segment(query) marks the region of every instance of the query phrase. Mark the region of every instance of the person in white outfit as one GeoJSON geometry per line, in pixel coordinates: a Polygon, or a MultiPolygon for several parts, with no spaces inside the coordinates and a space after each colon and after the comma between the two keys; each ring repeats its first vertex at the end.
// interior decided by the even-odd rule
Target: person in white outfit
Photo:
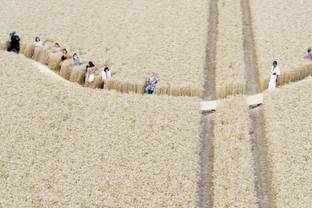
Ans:
{"type": "Polygon", "coordinates": [[[278,79],[281,73],[280,74],[280,70],[277,64],[277,61],[274,61],[273,64],[271,71],[270,81],[269,84],[269,88],[267,89],[272,90],[274,90],[275,89],[277,85],[278,79]]]}
{"type": "Polygon", "coordinates": [[[105,88],[107,84],[107,79],[108,81],[111,77],[111,70],[107,67],[105,67],[101,73],[101,77],[103,84],[103,88],[105,88]]]}
{"type": "Polygon", "coordinates": [[[95,74],[96,68],[94,64],[90,61],[89,61],[88,65],[86,67],[86,79],[87,87],[95,88],[94,82],[95,80],[95,74]]]}
{"type": "Polygon", "coordinates": [[[38,36],[37,38],[36,36],[34,44],[36,48],[37,47],[43,47],[43,43],[38,36]]]}

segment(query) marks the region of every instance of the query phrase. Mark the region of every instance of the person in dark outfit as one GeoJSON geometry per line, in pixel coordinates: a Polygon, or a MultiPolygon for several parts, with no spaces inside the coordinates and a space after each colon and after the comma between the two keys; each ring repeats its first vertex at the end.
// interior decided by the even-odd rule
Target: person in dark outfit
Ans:
{"type": "Polygon", "coordinates": [[[64,47],[63,52],[63,54],[61,58],[62,61],[66,60],[68,57],[68,53],[66,49],[64,47]]]}
{"type": "Polygon", "coordinates": [[[19,53],[20,49],[20,39],[18,35],[14,32],[13,32],[11,33],[10,34],[10,41],[8,49],[9,52],[12,52],[19,53]]]}

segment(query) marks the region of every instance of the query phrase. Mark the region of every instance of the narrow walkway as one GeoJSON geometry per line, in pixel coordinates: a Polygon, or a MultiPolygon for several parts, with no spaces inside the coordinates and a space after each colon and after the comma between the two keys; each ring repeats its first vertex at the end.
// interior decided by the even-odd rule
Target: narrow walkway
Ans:
{"type": "Polygon", "coordinates": [[[68,82],[69,81],[65,79],[58,74],[57,74],[54,72],[47,66],[38,62],[34,61],[32,61],[32,65],[38,69],[39,69],[40,72],[45,74],[52,78],[52,79],[57,80],[68,82]]]}
{"type": "MultiPolygon", "coordinates": [[[[201,132],[200,136],[201,140],[200,161],[200,178],[198,186],[199,201],[198,208],[213,208],[213,191],[213,181],[214,147],[214,123],[215,117],[213,114],[209,114],[203,113],[201,120],[201,132]]],[[[204,75],[205,79],[203,96],[204,100],[215,100],[216,98],[215,76],[216,62],[217,29],[218,23],[218,0],[210,0],[209,11],[208,29],[206,51],[206,58],[204,68],[204,75]]]]}
{"type": "MultiPolygon", "coordinates": [[[[195,97],[203,97],[204,101],[203,102],[215,100],[218,96],[216,94],[215,79],[216,57],[216,42],[212,41],[217,39],[218,12],[217,10],[211,11],[211,16],[216,16],[217,18],[210,18],[211,22],[209,23],[216,28],[210,27],[208,32],[210,36],[207,38],[208,42],[206,46],[206,58],[203,73],[206,79],[204,83],[204,89],[202,93],[200,89],[194,89],[186,87],[173,87],[170,85],[162,86],[158,86],[158,90],[156,92],[157,95],[180,96],[195,97]]],[[[107,90],[114,90],[121,93],[128,93],[130,92],[138,94],[143,94],[143,90],[142,83],[131,83],[125,82],[118,80],[111,80],[107,90]]],[[[307,77],[312,75],[312,64],[305,66],[298,70],[298,73],[294,73],[294,71],[287,72],[282,74],[279,85],[282,86],[290,83],[299,81],[307,77]]],[[[253,87],[252,92],[250,90],[249,96],[254,92],[258,92],[260,87],[256,84],[258,80],[252,78],[256,77],[252,75],[253,70],[245,70],[247,71],[246,77],[252,77],[251,79],[247,79],[248,85],[253,87]]],[[[245,49],[245,63],[253,62],[256,57],[249,57],[248,53],[245,49]]],[[[261,80],[262,85],[260,90],[262,91],[266,90],[267,80],[261,80]]],[[[6,51],[6,42],[0,42],[0,50],[6,51]]],[[[218,100],[221,100],[229,96],[239,94],[231,92],[224,97],[219,97],[218,100]]],[[[25,55],[25,57],[32,59],[32,52],[28,51],[28,54],[20,53],[25,55]]],[[[246,66],[250,69],[255,65],[250,64],[246,66]]],[[[73,82],[77,82],[81,85],[84,85],[79,81],[69,80],[73,82]]],[[[44,42],[53,42],[53,40],[47,40],[44,42]]],[[[216,4],[212,2],[217,1],[218,0],[212,0],[211,4],[216,4]]],[[[225,88],[231,88],[231,86],[225,86],[225,88]]],[[[24,43],[25,47],[30,45],[24,43]]],[[[61,68],[59,65],[55,68],[61,68]]],[[[63,77],[67,80],[69,78],[63,77]]],[[[250,42],[251,40],[245,40],[250,42]]],[[[72,69],[68,70],[72,72],[72,69]]],[[[63,74],[58,74],[61,76],[63,74]]]]}
{"type": "MultiPolygon", "coordinates": [[[[255,178],[255,190],[256,190],[259,208],[271,208],[275,207],[273,198],[272,194],[271,181],[271,174],[268,161],[268,155],[266,141],[265,142],[264,126],[263,109],[261,106],[258,108],[256,108],[249,111],[249,117],[251,121],[250,134],[252,145],[252,153],[254,162],[255,178]]],[[[243,44],[244,50],[245,72],[247,81],[246,90],[247,95],[256,94],[260,92],[260,87],[258,71],[257,64],[257,60],[252,23],[252,19],[249,0],[241,0],[241,5],[243,25],[243,36],[244,40],[243,44]]]]}

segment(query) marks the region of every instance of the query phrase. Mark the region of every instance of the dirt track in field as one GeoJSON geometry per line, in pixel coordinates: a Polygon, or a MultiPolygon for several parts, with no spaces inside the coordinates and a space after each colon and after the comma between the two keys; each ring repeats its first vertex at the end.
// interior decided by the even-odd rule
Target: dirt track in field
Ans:
{"type": "MultiPolygon", "coordinates": [[[[199,201],[198,208],[213,208],[213,179],[214,147],[214,122],[215,118],[213,114],[203,114],[201,120],[201,134],[200,167],[200,180],[198,186],[199,201]]],[[[204,85],[204,91],[203,96],[204,100],[212,100],[216,99],[215,73],[216,65],[216,53],[217,37],[218,15],[218,0],[210,0],[208,25],[209,25],[207,37],[206,54],[206,59],[204,67],[204,76],[205,80],[204,85]]]]}
{"type": "MultiPolygon", "coordinates": [[[[272,193],[271,182],[271,173],[269,165],[266,140],[265,139],[264,128],[263,107],[258,107],[260,108],[253,109],[249,111],[249,116],[251,121],[250,130],[250,136],[252,144],[252,151],[254,163],[255,175],[255,187],[257,195],[259,208],[271,208],[275,207],[272,193]]],[[[241,0],[241,4],[243,25],[243,36],[244,40],[243,45],[244,49],[245,75],[247,79],[246,92],[248,95],[255,94],[260,92],[259,76],[258,72],[256,52],[255,47],[254,40],[254,36],[252,26],[252,19],[250,8],[249,0],[241,0]]]]}

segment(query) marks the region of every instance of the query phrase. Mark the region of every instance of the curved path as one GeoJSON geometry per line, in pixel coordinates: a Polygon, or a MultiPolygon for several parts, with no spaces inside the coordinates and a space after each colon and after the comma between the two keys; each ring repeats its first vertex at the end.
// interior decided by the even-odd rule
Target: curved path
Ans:
{"type": "MultiPolygon", "coordinates": [[[[263,108],[260,106],[259,108],[251,109],[249,112],[249,117],[251,122],[250,131],[250,136],[252,144],[252,153],[254,162],[255,178],[255,190],[256,190],[259,208],[271,208],[275,207],[274,203],[273,196],[271,181],[271,173],[269,165],[267,147],[265,139],[264,127],[263,108]]],[[[245,72],[247,80],[246,91],[247,95],[255,94],[260,92],[260,85],[258,73],[257,61],[253,30],[252,25],[252,20],[250,7],[249,0],[241,0],[242,19],[243,25],[243,37],[244,39],[243,44],[244,50],[245,72]]]]}
{"type": "Polygon", "coordinates": [[[62,77],[54,72],[45,65],[37,62],[35,60],[34,62],[33,60],[32,65],[38,69],[39,69],[39,71],[47,75],[53,79],[57,80],[66,81],[68,81],[62,77]]]}
{"type": "MultiPolygon", "coordinates": [[[[206,58],[203,73],[205,77],[204,88],[203,92],[197,89],[192,89],[188,87],[177,88],[170,85],[162,86],[158,86],[157,95],[181,96],[196,97],[203,97],[203,99],[211,101],[216,99],[220,100],[232,95],[238,95],[236,92],[228,91],[231,93],[221,96],[216,94],[215,78],[216,58],[216,45],[217,33],[218,15],[217,0],[210,0],[211,6],[209,7],[215,9],[210,11],[209,24],[209,35],[207,39],[208,41],[206,47],[206,58]]],[[[312,64],[304,66],[299,69],[282,74],[278,84],[281,86],[293,82],[299,81],[307,77],[312,75],[312,64]]],[[[264,91],[267,87],[268,80],[266,79],[261,81],[260,85],[257,84],[258,81],[254,78],[258,76],[256,71],[256,76],[251,75],[252,71],[252,62],[257,58],[253,55],[248,59],[248,53],[245,49],[245,62],[249,64],[245,67],[249,68],[246,72],[246,76],[251,78],[246,80],[248,86],[253,88],[252,92],[264,91]]],[[[111,80],[108,89],[117,91],[121,93],[128,93],[130,92],[139,94],[143,94],[143,90],[144,82],[140,83],[133,83],[123,82],[116,80],[111,80]]],[[[20,52],[32,60],[33,52],[32,51],[20,52]]],[[[6,50],[7,42],[0,42],[0,50],[6,50]]],[[[24,43],[24,49],[29,47],[33,44],[28,44],[24,43]]],[[[54,42],[53,40],[48,39],[43,42],[54,42]]],[[[69,69],[70,73],[74,70],[69,67],[65,67],[69,69]]],[[[56,64],[55,68],[60,68],[62,67],[56,64]]],[[[231,86],[227,86],[224,88],[231,88],[231,86]]],[[[62,77],[62,73],[58,75],[62,77]]],[[[79,80],[79,84],[83,85],[79,80]]],[[[250,53],[255,54],[255,52],[250,53]]]]}

